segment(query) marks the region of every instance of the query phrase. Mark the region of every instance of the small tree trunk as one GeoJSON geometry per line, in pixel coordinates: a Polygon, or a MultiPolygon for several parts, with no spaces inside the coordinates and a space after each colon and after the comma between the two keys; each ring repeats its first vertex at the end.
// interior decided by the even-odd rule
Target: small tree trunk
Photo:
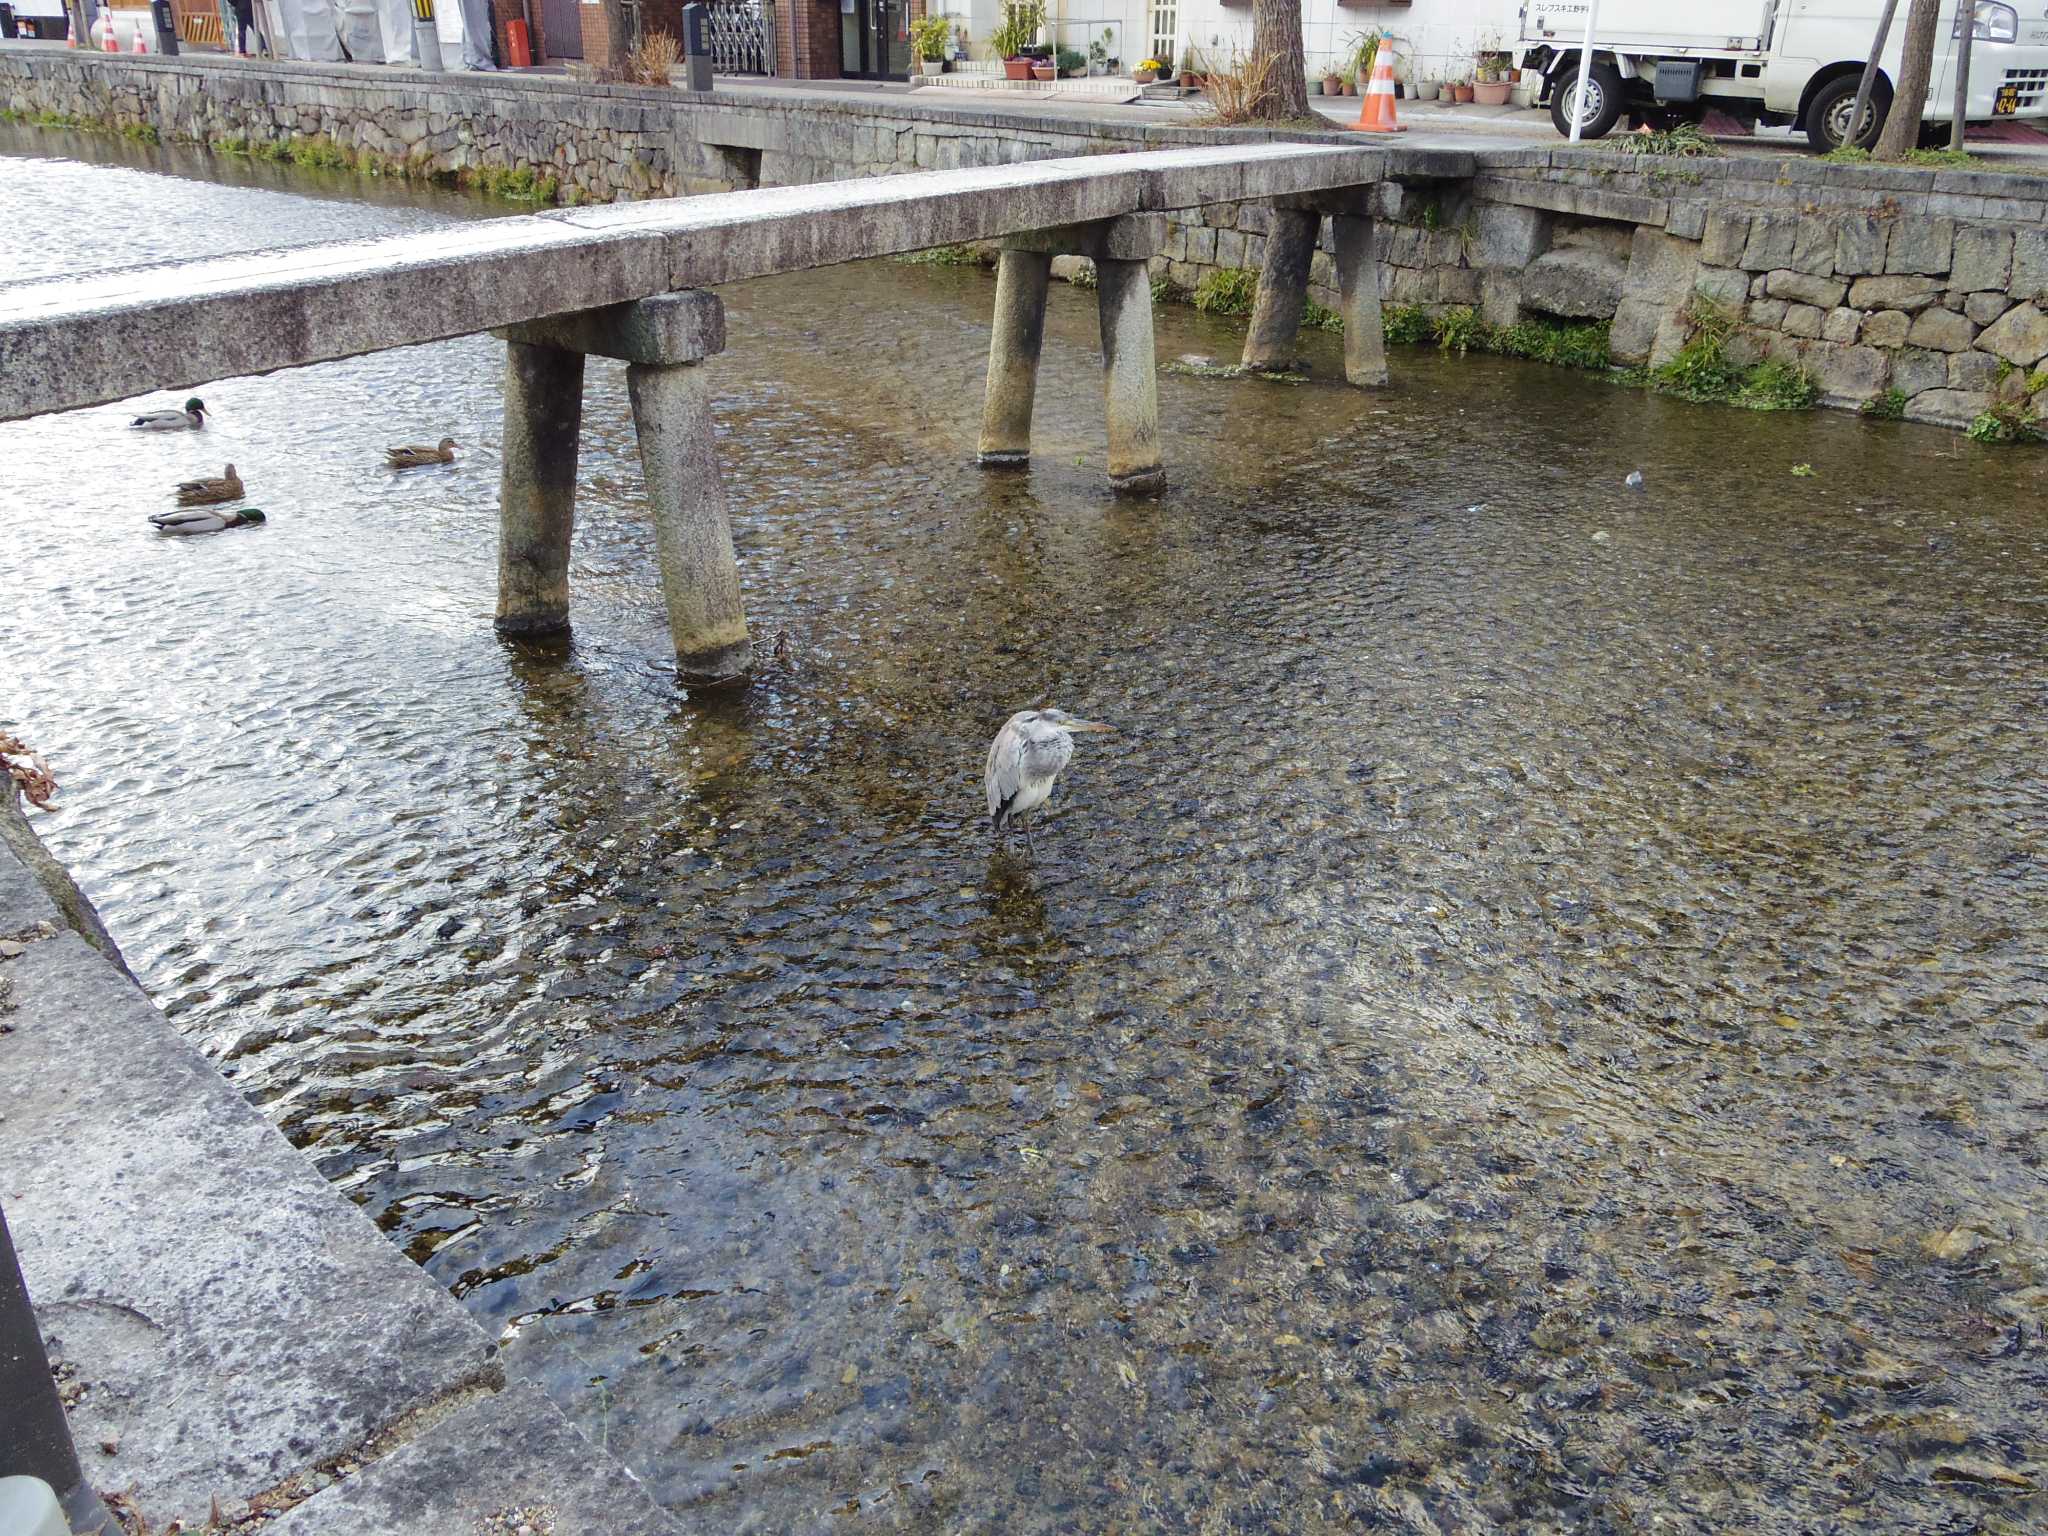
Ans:
{"type": "Polygon", "coordinates": [[[1258,117],[1276,121],[1309,116],[1303,37],[1301,0],[1254,0],[1252,58],[1272,58],[1272,65],[1266,76],[1266,89],[1254,112],[1258,117]]]}
{"type": "Polygon", "coordinates": [[[1897,160],[1917,146],[1931,80],[1933,53],[1941,7],[1940,0],[1912,0],[1902,44],[1900,75],[1889,112],[1874,154],[1879,160],[1897,160]]]}

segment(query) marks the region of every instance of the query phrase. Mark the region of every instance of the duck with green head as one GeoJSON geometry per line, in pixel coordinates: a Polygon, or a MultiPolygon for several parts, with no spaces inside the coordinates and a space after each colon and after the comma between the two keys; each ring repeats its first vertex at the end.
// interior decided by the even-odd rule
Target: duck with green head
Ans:
{"type": "Polygon", "coordinates": [[[169,535],[191,535],[216,532],[231,528],[261,525],[266,519],[262,510],[254,508],[223,510],[215,508],[187,508],[153,515],[148,519],[158,532],[169,535]]]}
{"type": "Polygon", "coordinates": [[[130,424],[131,429],[150,431],[177,431],[202,429],[205,424],[206,407],[202,400],[196,396],[187,400],[182,409],[169,409],[143,413],[133,418],[130,424]]]}

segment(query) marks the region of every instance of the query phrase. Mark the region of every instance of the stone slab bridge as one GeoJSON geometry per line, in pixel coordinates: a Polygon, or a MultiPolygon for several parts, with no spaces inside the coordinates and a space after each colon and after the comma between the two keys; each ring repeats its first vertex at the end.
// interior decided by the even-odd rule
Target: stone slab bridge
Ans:
{"type": "Polygon", "coordinates": [[[1322,217],[1333,217],[1349,382],[1366,387],[1387,382],[1372,215],[1389,172],[1428,173],[1428,152],[1309,144],[1253,143],[1071,158],[512,216],[423,234],[120,269],[0,287],[0,421],[491,330],[507,343],[497,628],[526,638],[564,632],[586,355],[624,359],[680,679],[699,687],[742,677],[751,653],[702,363],[725,349],[724,306],[709,289],[721,283],[967,242],[1001,242],[980,457],[993,466],[1026,462],[1051,262],[1056,254],[1089,255],[1097,264],[1110,482],[1121,491],[1154,492],[1163,486],[1148,259],[1161,250],[1169,213],[1253,199],[1271,199],[1275,214],[1244,361],[1258,367],[1291,362],[1322,217]]]}

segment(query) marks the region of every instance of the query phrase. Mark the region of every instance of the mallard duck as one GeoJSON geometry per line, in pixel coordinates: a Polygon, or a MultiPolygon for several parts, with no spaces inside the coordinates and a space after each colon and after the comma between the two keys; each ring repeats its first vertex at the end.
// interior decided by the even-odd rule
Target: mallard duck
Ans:
{"type": "Polygon", "coordinates": [[[265,514],[258,508],[241,508],[225,511],[200,508],[195,508],[152,515],[148,521],[161,533],[172,535],[190,535],[216,532],[231,528],[257,525],[265,522],[265,514]]]}
{"type": "Polygon", "coordinates": [[[204,427],[206,408],[201,398],[191,397],[181,409],[152,411],[134,417],[130,424],[131,429],[154,431],[196,430],[204,427]]]}
{"type": "Polygon", "coordinates": [[[244,494],[244,486],[233,464],[228,463],[221,477],[204,477],[179,483],[176,493],[178,503],[186,506],[211,504],[237,500],[244,494]]]}
{"type": "Polygon", "coordinates": [[[457,444],[452,438],[443,437],[437,446],[411,445],[389,447],[386,451],[388,468],[405,469],[452,462],[457,444]]]}

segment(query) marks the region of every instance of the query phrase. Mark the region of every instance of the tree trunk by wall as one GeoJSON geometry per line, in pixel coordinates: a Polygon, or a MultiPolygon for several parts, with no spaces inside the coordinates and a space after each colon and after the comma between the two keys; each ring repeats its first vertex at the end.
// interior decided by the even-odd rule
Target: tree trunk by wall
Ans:
{"type": "Polygon", "coordinates": [[[1933,53],[1942,0],[1912,0],[1903,40],[1900,73],[1887,119],[1874,154],[1880,160],[1896,160],[1917,146],[1931,79],[1933,53]]]}
{"type": "Polygon", "coordinates": [[[1301,0],[1254,0],[1252,49],[1254,60],[1268,56],[1274,61],[1267,75],[1267,88],[1257,115],[1273,121],[1309,116],[1304,53],[1301,0]]]}

